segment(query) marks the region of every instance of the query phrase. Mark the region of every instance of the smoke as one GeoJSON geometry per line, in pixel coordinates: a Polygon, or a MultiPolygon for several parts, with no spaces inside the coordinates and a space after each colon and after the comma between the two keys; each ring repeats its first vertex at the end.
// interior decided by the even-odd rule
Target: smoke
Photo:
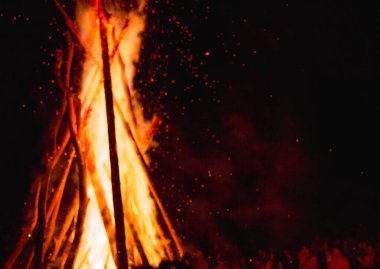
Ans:
{"type": "Polygon", "coordinates": [[[284,115],[281,120],[282,129],[278,129],[277,137],[270,139],[262,135],[263,127],[245,115],[234,112],[221,117],[220,125],[216,125],[212,128],[190,132],[185,128],[171,127],[169,140],[159,146],[164,149],[155,171],[157,177],[161,177],[158,183],[163,186],[161,193],[171,211],[184,242],[195,246],[213,257],[229,257],[233,259],[242,254],[247,255],[258,245],[277,246],[290,243],[302,234],[309,209],[307,205],[307,197],[312,188],[308,179],[308,159],[302,141],[298,141],[288,126],[292,125],[290,117],[284,115]]]}

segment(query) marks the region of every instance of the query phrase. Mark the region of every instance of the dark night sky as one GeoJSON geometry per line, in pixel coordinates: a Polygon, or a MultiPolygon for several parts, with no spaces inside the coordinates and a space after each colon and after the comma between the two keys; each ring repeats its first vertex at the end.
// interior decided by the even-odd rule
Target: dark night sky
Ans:
{"type": "MultiPolygon", "coordinates": [[[[238,246],[239,252],[266,241],[272,244],[304,239],[317,232],[338,235],[337,230],[346,236],[359,234],[378,229],[380,223],[377,217],[380,208],[378,157],[380,150],[378,123],[379,109],[380,9],[352,1],[314,1],[310,3],[298,3],[294,1],[250,1],[250,6],[244,1],[193,1],[184,3],[150,2],[148,32],[143,36],[150,41],[145,43],[136,84],[142,92],[149,113],[157,112],[164,120],[163,128],[156,136],[161,145],[152,153],[153,165],[152,174],[179,232],[197,244],[207,246],[218,240],[238,246]]],[[[21,222],[20,214],[32,173],[41,153],[40,140],[57,98],[52,84],[54,56],[49,56],[62,42],[61,34],[65,29],[61,16],[49,1],[0,1],[1,105],[3,145],[1,204],[1,245],[12,245],[15,228],[21,222]]]]}

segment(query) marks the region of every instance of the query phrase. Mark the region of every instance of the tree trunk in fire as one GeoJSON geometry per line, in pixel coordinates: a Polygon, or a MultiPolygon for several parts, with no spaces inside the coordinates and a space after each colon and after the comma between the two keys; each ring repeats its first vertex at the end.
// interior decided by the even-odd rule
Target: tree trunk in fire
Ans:
{"type": "Polygon", "coordinates": [[[124,221],[124,216],[120,185],[120,179],[117,149],[115,127],[115,119],[113,101],[112,86],[110,68],[107,30],[104,24],[106,14],[104,8],[103,1],[100,0],[97,7],[99,16],[100,26],[100,34],[102,51],[104,86],[105,92],[106,106],[108,129],[109,148],[111,169],[111,176],[113,200],[115,223],[116,237],[117,259],[116,264],[119,269],[128,269],[128,259],[126,245],[126,241],[124,221]]]}

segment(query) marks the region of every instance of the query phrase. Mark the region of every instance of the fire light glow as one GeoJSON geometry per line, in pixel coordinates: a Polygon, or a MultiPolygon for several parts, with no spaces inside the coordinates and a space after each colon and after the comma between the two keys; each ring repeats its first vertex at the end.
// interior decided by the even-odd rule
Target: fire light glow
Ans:
{"type": "MultiPolygon", "coordinates": [[[[142,265],[141,251],[136,244],[140,244],[150,264],[157,267],[163,259],[170,259],[169,240],[165,238],[163,231],[157,220],[157,208],[151,193],[150,180],[143,163],[136,149],[136,144],[141,153],[146,152],[153,143],[151,134],[152,122],[145,119],[143,115],[143,109],[138,100],[138,95],[134,88],[133,79],[135,72],[135,63],[139,58],[141,42],[141,35],[145,27],[145,15],[143,11],[144,2],[140,2],[137,8],[129,12],[125,12],[118,9],[110,10],[112,16],[107,25],[115,117],[117,148],[118,153],[125,224],[126,242],[130,265],[142,265]]],[[[81,117],[83,124],[80,140],[85,156],[87,168],[86,175],[88,183],[88,195],[89,199],[82,238],[75,262],[75,268],[116,268],[113,257],[115,250],[114,238],[111,231],[107,231],[106,227],[114,227],[113,210],[106,111],[101,60],[101,50],[99,32],[99,24],[96,9],[78,4],[77,11],[77,22],[82,39],[86,42],[91,53],[87,53],[81,77],[81,83],[80,100],[82,105],[81,110],[81,117]],[[112,225],[104,225],[111,220],[112,225]]],[[[144,162],[149,163],[148,155],[143,154],[144,162]]]]}

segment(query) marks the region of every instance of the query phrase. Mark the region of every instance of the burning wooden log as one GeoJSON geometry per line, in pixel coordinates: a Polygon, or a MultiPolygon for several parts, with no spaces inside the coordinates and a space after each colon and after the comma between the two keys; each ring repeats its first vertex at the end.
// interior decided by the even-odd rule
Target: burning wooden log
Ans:
{"type": "Polygon", "coordinates": [[[74,265],[75,255],[79,246],[83,229],[88,201],[87,192],[87,184],[85,162],[82,152],[82,148],[79,141],[80,122],[77,123],[76,106],[74,99],[74,93],[70,86],[70,73],[73,55],[74,51],[73,46],[73,42],[70,34],[66,34],[69,49],[68,52],[68,58],[66,66],[66,72],[65,81],[64,83],[61,77],[60,72],[61,59],[62,55],[57,52],[57,70],[56,74],[59,87],[66,93],[64,97],[68,98],[68,109],[69,127],[70,135],[77,159],[77,163],[79,172],[78,174],[79,188],[79,206],[75,230],[74,240],[72,246],[72,254],[68,261],[68,267],[70,268],[74,265]]]}
{"type": "Polygon", "coordinates": [[[139,10],[122,13],[126,16],[118,18],[120,24],[113,24],[113,19],[108,22],[104,20],[106,14],[103,1],[94,2],[94,6],[77,13],[91,22],[87,25],[77,21],[79,27],[69,18],[58,1],[54,0],[76,41],[84,48],[86,55],[83,65],[81,84],[76,92],[70,82],[71,69],[75,46],[70,34],[66,34],[68,48],[65,54],[61,51],[57,52],[56,74],[58,87],[62,90],[62,100],[56,120],[51,129],[51,148],[45,160],[46,170],[38,176],[34,185],[35,193],[33,199],[33,216],[22,237],[3,268],[124,268],[140,264],[158,266],[161,260],[179,258],[183,253],[173,227],[149,177],[148,166],[148,159],[145,153],[158,127],[155,123],[148,123],[144,118],[137,102],[132,105],[134,90],[131,81],[134,58],[130,54],[138,55],[138,51],[128,51],[132,47],[137,47],[140,43],[139,34],[144,28],[142,13],[143,5],[137,5],[139,10]],[[108,39],[107,24],[114,29],[113,38],[108,39]],[[112,61],[117,54],[117,61],[112,61]]]}
{"type": "Polygon", "coordinates": [[[108,36],[106,26],[105,28],[106,13],[103,1],[99,1],[97,5],[99,20],[99,25],[101,42],[101,46],[103,65],[103,73],[105,94],[108,130],[109,153],[110,157],[112,189],[115,223],[117,257],[116,264],[118,268],[128,268],[128,259],[126,246],[126,242],[124,218],[124,211],[122,201],[120,182],[119,162],[118,157],[116,140],[115,121],[112,87],[108,41],[108,36]]]}

